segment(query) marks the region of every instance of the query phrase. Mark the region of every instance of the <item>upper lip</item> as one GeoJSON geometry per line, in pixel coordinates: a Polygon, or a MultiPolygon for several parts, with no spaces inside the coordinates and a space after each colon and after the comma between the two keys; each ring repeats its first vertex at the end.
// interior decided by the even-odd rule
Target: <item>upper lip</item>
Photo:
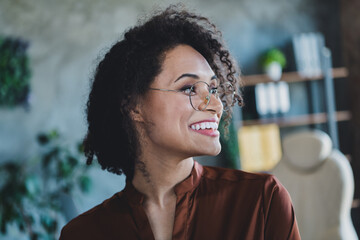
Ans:
{"type": "Polygon", "coordinates": [[[195,124],[199,124],[203,122],[214,122],[218,124],[219,124],[219,120],[215,118],[209,118],[211,119],[207,119],[196,122],[190,124],[190,126],[195,124]]]}

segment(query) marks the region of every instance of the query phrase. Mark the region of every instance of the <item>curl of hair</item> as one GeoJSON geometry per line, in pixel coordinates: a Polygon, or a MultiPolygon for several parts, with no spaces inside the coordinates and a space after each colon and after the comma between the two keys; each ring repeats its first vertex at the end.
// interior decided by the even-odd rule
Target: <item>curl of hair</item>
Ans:
{"type": "Polygon", "coordinates": [[[95,156],[103,169],[118,174],[124,173],[129,180],[133,178],[135,163],[140,155],[139,137],[129,112],[135,107],[138,98],[147,92],[150,84],[160,72],[166,52],[180,44],[185,44],[191,46],[204,56],[220,81],[220,97],[224,107],[224,116],[225,126],[228,126],[232,111],[231,107],[237,102],[242,106],[242,98],[239,93],[240,81],[240,73],[235,62],[230,55],[223,42],[221,34],[207,18],[189,12],[181,5],[171,5],[170,7],[125,32],[123,39],[115,43],[97,66],[87,104],[87,111],[88,131],[84,141],[85,154],[87,158],[87,164],[91,164],[95,156]]]}

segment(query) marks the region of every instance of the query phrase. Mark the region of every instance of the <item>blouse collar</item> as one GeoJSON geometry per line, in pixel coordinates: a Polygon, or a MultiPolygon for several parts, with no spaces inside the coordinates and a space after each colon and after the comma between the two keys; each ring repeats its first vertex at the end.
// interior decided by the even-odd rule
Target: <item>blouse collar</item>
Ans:
{"type": "MultiPolygon", "coordinates": [[[[196,189],[200,182],[203,172],[203,166],[194,160],[194,165],[192,170],[189,176],[181,182],[177,184],[174,188],[175,193],[177,197],[183,195],[188,192],[191,192],[196,189]]],[[[125,195],[128,199],[130,203],[137,205],[138,204],[142,204],[144,200],[144,194],[143,194],[136,189],[131,182],[132,181],[126,181],[126,185],[124,191],[123,191],[125,195]]]]}

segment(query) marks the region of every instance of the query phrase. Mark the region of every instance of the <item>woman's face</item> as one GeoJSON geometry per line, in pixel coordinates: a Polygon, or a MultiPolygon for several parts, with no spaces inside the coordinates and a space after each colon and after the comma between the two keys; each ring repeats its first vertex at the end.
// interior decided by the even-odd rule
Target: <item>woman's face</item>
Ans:
{"type": "Polygon", "coordinates": [[[223,108],[222,104],[219,98],[214,95],[211,95],[210,103],[204,111],[196,111],[190,103],[188,94],[189,86],[199,81],[203,81],[207,83],[212,87],[217,87],[217,81],[214,73],[208,63],[202,55],[190,46],[186,45],[178,45],[166,53],[161,72],[155,79],[150,88],[166,89],[173,90],[185,90],[185,92],[175,92],[169,91],[149,90],[142,100],[140,105],[140,113],[143,124],[143,136],[141,138],[144,153],[148,151],[155,153],[172,154],[184,158],[201,155],[217,155],[221,149],[217,127],[222,114],[223,108]]]}

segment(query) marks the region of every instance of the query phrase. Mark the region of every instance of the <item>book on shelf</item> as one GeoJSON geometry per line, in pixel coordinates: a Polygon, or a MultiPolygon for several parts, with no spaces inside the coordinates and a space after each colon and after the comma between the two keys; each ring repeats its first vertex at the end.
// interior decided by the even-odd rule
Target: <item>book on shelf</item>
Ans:
{"type": "Polygon", "coordinates": [[[297,70],[302,77],[310,78],[322,75],[321,51],[325,46],[324,36],[320,33],[301,33],[293,36],[292,41],[297,70]]]}
{"type": "Polygon", "coordinates": [[[256,172],[267,171],[271,169],[280,161],[282,154],[281,144],[280,133],[279,127],[275,124],[267,124],[269,125],[247,126],[242,127],[238,131],[238,138],[242,170],[252,172],[256,172]]]}
{"type": "Polygon", "coordinates": [[[260,116],[265,116],[268,114],[276,114],[280,113],[284,114],[290,110],[290,104],[289,87],[286,82],[271,82],[266,84],[262,83],[255,85],[255,94],[256,110],[260,116]]]}

